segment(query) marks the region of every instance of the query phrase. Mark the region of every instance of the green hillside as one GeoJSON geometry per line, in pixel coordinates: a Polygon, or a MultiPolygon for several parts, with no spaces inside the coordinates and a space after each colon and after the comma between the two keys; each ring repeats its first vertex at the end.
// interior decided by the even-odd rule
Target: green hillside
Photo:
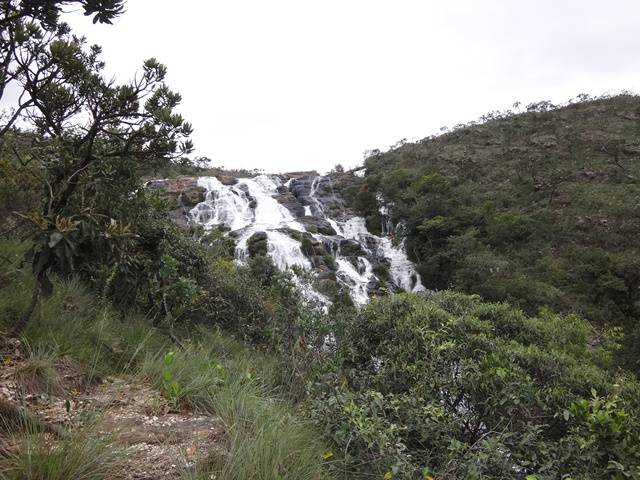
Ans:
{"type": "Polygon", "coordinates": [[[557,109],[545,102],[528,106],[526,113],[491,114],[484,123],[459,126],[449,133],[412,143],[403,143],[387,152],[374,152],[366,161],[366,182],[357,195],[355,205],[367,216],[369,228],[379,230],[379,216],[373,192],[382,192],[386,201],[392,203],[392,220],[404,223],[408,254],[417,262],[425,284],[432,289],[452,289],[477,293],[490,300],[507,300],[533,313],[542,306],[558,311],[578,313],[601,327],[612,323],[633,329],[640,312],[640,97],[627,95],[573,103],[557,109]]]}

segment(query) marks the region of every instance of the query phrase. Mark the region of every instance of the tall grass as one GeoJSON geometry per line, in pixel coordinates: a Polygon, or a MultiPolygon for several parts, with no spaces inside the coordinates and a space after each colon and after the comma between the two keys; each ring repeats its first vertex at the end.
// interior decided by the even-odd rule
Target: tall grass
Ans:
{"type": "Polygon", "coordinates": [[[100,438],[92,428],[85,428],[56,442],[52,442],[50,435],[32,428],[26,428],[9,442],[0,438],[0,444],[4,443],[0,449],[0,480],[100,480],[112,478],[113,469],[118,464],[119,451],[112,446],[107,438],[100,438]]]}
{"type": "Polygon", "coordinates": [[[173,353],[174,360],[168,366],[164,355],[149,356],[142,364],[142,374],[162,388],[172,383],[178,386],[168,392],[178,404],[218,416],[226,426],[226,453],[215,452],[193,472],[187,473],[186,478],[221,478],[233,480],[250,479],[304,480],[325,478],[322,462],[322,446],[313,428],[306,422],[297,417],[292,406],[278,399],[275,394],[277,373],[275,360],[262,353],[250,349],[216,332],[202,330],[196,335],[198,342],[189,344],[184,350],[173,353]]]}
{"type": "MultiPolygon", "coordinates": [[[[40,301],[23,335],[27,343],[35,351],[46,351],[61,357],[68,355],[86,368],[89,380],[96,376],[133,370],[138,362],[150,351],[159,351],[169,344],[169,340],[150,325],[142,315],[134,313],[123,315],[91,292],[75,277],[64,279],[53,277],[53,295],[40,301]]],[[[0,282],[0,329],[11,330],[13,324],[25,309],[30,299],[33,280],[27,271],[6,267],[6,277],[12,277],[10,282],[0,282]]],[[[0,242],[0,247],[12,251],[19,250],[10,242],[0,242]]]]}
{"type": "Polygon", "coordinates": [[[59,394],[63,392],[64,388],[61,376],[58,369],[59,359],[55,354],[41,348],[29,351],[29,356],[24,360],[15,373],[15,378],[16,382],[24,392],[29,394],[42,393],[53,395],[59,394]]]}

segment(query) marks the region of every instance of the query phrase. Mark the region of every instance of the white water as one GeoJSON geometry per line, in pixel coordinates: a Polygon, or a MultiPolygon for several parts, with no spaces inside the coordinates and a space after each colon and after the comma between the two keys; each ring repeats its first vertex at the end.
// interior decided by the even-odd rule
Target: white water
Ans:
{"type": "MultiPolygon", "coordinates": [[[[399,287],[408,292],[420,292],[426,290],[421,281],[420,275],[416,272],[414,264],[408,258],[405,253],[403,244],[394,247],[390,237],[380,237],[370,234],[366,228],[365,219],[361,217],[353,217],[344,223],[338,233],[348,239],[352,239],[357,240],[365,251],[371,251],[367,246],[367,238],[372,239],[377,248],[376,254],[380,257],[387,259],[389,262],[389,273],[394,283],[399,287]]],[[[368,275],[373,275],[370,269],[366,271],[370,274],[368,275]]],[[[367,260],[363,256],[358,258],[367,260]]]]}
{"type": "MultiPolygon", "coordinates": [[[[312,270],[312,263],[301,251],[301,242],[283,232],[287,229],[306,232],[304,225],[296,220],[290,211],[274,198],[279,187],[283,185],[279,176],[260,175],[251,179],[239,179],[234,186],[223,185],[216,177],[200,177],[197,184],[208,190],[204,201],[191,210],[192,220],[208,229],[223,225],[227,227],[236,240],[235,258],[243,264],[249,257],[247,241],[254,233],[265,232],[267,236],[267,253],[280,271],[290,270],[294,266],[306,270],[312,270]]],[[[415,292],[425,290],[413,264],[407,258],[402,245],[394,246],[390,238],[372,235],[367,231],[364,219],[360,217],[352,217],[340,222],[325,215],[325,207],[317,195],[322,177],[316,177],[312,182],[308,200],[312,205],[304,205],[304,215],[326,220],[337,233],[334,237],[311,232],[313,239],[330,246],[336,265],[336,279],[340,285],[348,290],[355,304],[362,305],[370,299],[370,287],[379,283],[370,260],[366,256],[348,257],[341,254],[339,246],[344,239],[358,242],[367,256],[374,256],[388,265],[389,274],[396,287],[415,292]]],[[[309,283],[295,276],[295,280],[305,297],[325,308],[330,302],[325,296],[315,291],[309,283]]],[[[283,184],[288,190],[291,185],[292,179],[283,184]]]]}

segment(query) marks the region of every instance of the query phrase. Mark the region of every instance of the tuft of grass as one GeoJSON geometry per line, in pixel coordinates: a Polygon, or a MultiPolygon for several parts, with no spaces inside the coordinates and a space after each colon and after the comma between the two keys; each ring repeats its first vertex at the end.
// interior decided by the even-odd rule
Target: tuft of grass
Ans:
{"type": "Polygon", "coordinates": [[[0,480],[99,480],[111,478],[112,470],[117,463],[118,451],[113,449],[106,438],[101,439],[90,429],[77,432],[61,440],[53,442],[49,435],[40,431],[27,429],[11,440],[11,445],[5,445],[0,450],[0,480]]]}
{"type": "Polygon", "coordinates": [[[150,356],[143,362],[141,371],[145,378],[164,390],[165,395],[177,404],[217,416],[223,421],[227,435],[225,452],[215,452],[192,471],[186,473],[185,478],[196,479],[221,478],[233,480],[249,478],[283,480],[321,479],[327,476],[323,469],[322,446],[313,427],[298,417],[290,404],[279,399],[275,393],[277,389],[276,363],[273,358],[251,349],[217,332],[202,330],[193,336],[200,341],[188,344],[182,351],[171,352],[171,361],[166,361],[167,353],[150,356]]]}
{"type": "Polygon", "coordinates": [[[59,395],[64,392],[64,388],[61,376],[59,372],[59,360],[55,353],[49,352],[42,349],[37,349],[29,351],[29,355],[16,371],[15,376],[15,380],[20,389],[24,392],[29,394],[44,393],[48,395],[59,395]]]}
{"type": "Polygon", "coordinates": [[[240,480],[248,478],[271,479],[320,479],[329,476],[323,471],[322,456],[323,448],[312,426],[294,415],[285,403],[257,395],[253,386],[243,384],[235,381],[230,387],[220,390],[211,400],[213,408],[221,418],[227,427],[228,450],[225,454],[215,453],[209,457],[206,471],[215,478],[223,478],[231,480],[240,480]]]}

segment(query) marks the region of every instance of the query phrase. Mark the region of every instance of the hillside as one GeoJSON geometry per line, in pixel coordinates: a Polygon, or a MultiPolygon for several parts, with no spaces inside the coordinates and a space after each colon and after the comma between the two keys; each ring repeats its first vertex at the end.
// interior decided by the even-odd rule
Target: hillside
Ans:
{"type": "Polygon", "coordinates": [[[386,152],[374,152],[366,161],[365,185],[356,193],[355,206],[366,216],[370,230],[379,231],[380,220],[374,192],[381,192],[387,202],[392,203],[392,220],[403,223],[407,249],[428,289],[450,288],[479,294],[490,300],[507,300],[533,313],[540,307],[578,314],[601,326],[611,323],[624,326],[632,333],[640,314],[640,171],[640,98],[627,95],[575,103],[551,110],[546,103],[531,105],[527,113],[492,114],[484,123],[459,126],[451,132],[414,143],[403,143],[386,152]]]}

